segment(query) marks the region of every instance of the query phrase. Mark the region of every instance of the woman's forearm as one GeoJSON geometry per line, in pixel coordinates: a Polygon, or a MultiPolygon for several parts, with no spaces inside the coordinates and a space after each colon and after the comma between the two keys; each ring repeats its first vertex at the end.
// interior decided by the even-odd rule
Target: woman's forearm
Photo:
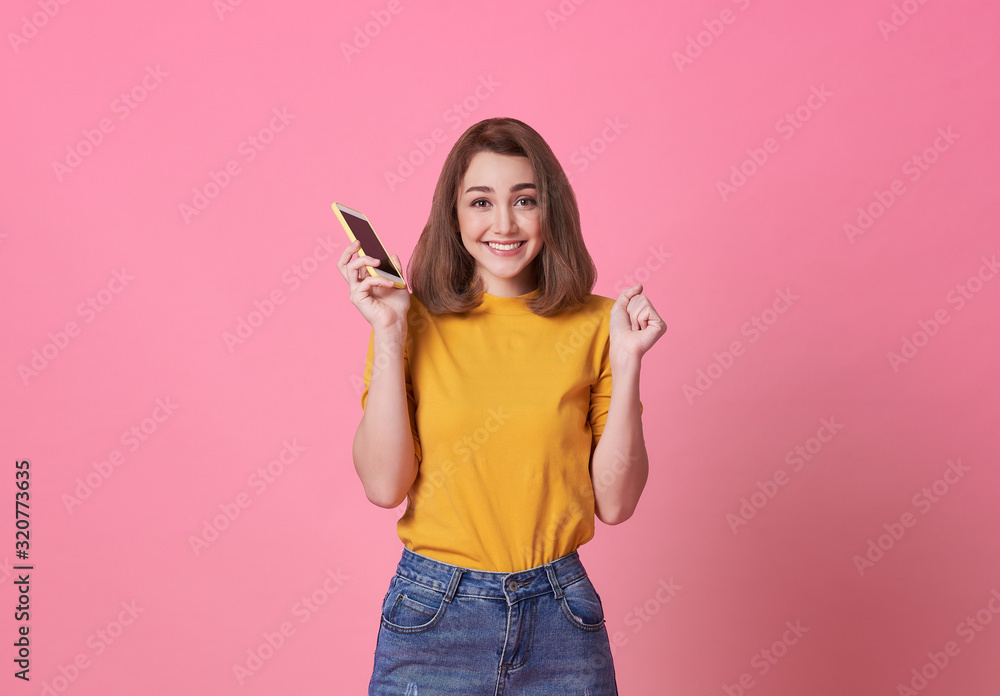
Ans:
{"type": "Polygon", "coordinates": [[[395,508],[404,500],[416,477],[418,469],[408,411],[404,366],[404,344],[407,331],[403,330],[398,332],[374,333],[374,355],[371,379],[363,416],[354,437],[352,452],[355,467],[368,499],[374,504],[384,508],[395,508]]]}
{"type": "Polygon", "coordinates": [[[630,358],[613,366],[612,392],[605,426],[593,455],[591,472],[594,489],[596,515],[607,524],[619,524],[633,515],[648,477],[648,459],[642,429],[639,388],[640,358],[630,358]]]}

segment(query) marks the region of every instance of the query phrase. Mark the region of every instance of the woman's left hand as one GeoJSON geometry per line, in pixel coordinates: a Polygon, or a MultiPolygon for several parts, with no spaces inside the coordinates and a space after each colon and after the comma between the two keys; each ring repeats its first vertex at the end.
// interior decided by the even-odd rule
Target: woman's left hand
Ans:
{"type": "Polygon", "coordinates": [[[655,310],[647,296],[641,294],[642,284],[623,290],[610,310],[610,322],[609,326],[611,355],[638,359],[662,336],[666,329],[666,325],[655,310]]]}

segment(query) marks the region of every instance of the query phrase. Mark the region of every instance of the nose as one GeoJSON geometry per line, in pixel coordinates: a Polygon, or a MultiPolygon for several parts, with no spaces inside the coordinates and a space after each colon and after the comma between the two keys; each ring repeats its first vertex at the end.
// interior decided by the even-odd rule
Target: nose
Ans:
{"type": "Polygon", "coordinates": [[[515,222],[513,213],[507,206],[498,206],[497,211],[497,215],[495,221],[495,227],[498,233],[503,234],[508,234],[516,230],[517,226],[515,222]]]}

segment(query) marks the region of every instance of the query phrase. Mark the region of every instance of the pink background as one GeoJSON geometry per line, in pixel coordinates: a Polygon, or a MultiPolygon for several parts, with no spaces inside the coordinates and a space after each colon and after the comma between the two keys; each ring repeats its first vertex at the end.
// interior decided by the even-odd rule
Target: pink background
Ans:
{"type": "Polygon", "coordinates": [[[0,691],[14,694],[218,694],[367,693],[381,600],[400,553],[393,512],[366,502],[349,450],[358,420],[368,325],[351,303],[335,262],[347,242],[329,206],[335,199],[365,211],[405,266],[428,214],[433,186],[447,151],[466,127],[488,116],[514,116],[538,129],[574,180],[587,244],[601,273],[594,292],[611,297],[638,281],[670,328],[644,359],[642,398],[651,476],[634,518],[599,529],[580,554],[604,600],[621,694],[895,694],[902,683],[927,694],[993,695],[999,680],[1000,555],[997,550],[997,324],[1000,281],[989,265],[996,255],[998,9],[996,3],[840,2],[510,2],[239,3],[223,12],[210,0],[158,4],[13,0],[0,11],[4,35],[0,233],[2,444],[0,691]],[[31,683],[13,679],[14,460],[31,461],[31,683]],[[241,513],[196,553],[190,540],[234,505],[241,513]],[[289,442],[298,448],[268,481],[255,477],[289,442]],[[250,650],[269,657],[240,682],[234,671],[250,650]],[[224,337],[250,318],[258,324],[244,342],[229,347],[224,337]],[[88,476],[99,485],[78,505],[66,506],[88,476]],[[265,646],[285,622],[292,628],[276,651],[265,646]],[[280,300],[262,320],[252,313],[277,291],[280,300]],[[211,198],[184,219],[198,192],[211,198]],[[796,470],[795,446],[813,450],[796,470]],[[121,435],[146,424],[144,441],[121,435]],[[910,342],[907,363],[890,362],[910,342]]]}

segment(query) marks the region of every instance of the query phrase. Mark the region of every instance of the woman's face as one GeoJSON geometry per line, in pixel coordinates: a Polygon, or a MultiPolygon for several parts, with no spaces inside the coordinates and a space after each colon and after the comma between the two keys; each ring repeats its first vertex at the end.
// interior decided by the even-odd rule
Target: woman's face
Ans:
{"type": "Polygon", "coordinates": [[[542,247],[539,218],[538,194],[532,166],[526,157],[502,155],[491,152],[479,152],[472,159],[458,191],[457,216],[463,243],[476,262],[477,274],[483,278],[486,293],[499,296],[511,297],[527,293],[536,288],[533,262],[542,247]],[[514,251],[492,249],[487,242],[498,242],[502,245],[521,243],[514,251]]]}

